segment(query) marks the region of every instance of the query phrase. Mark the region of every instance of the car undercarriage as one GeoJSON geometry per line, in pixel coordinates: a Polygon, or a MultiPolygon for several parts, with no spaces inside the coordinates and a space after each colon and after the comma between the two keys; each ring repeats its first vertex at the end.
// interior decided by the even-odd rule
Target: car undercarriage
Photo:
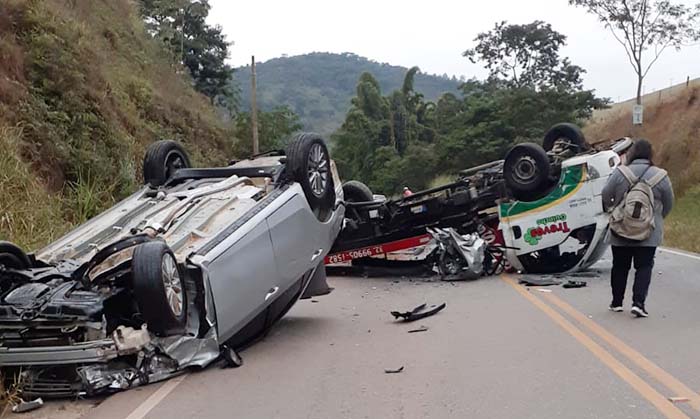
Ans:
{"type": "Polygon", "coordinates": [[[322,262],[340,228],[343,220],[342,192],[333,163],[320,136],[302,134],[291,145],[287,153],[274,152],[220,168],[193,169],[179,144],[169,141],[155,143],[147,152],[144,165],[145,186],[131,196],[32,255],[9,242],[0,242],[0,361],[5,386],[19,390],[23,397],[70,397],[118,391],[172,377],[191,367],[205,367],[219,358],[236,367],[236,351],[259,339],[300,299],[329,293],[322,262]],[[298,245],[303,233],[308,243],[298,245]]]}

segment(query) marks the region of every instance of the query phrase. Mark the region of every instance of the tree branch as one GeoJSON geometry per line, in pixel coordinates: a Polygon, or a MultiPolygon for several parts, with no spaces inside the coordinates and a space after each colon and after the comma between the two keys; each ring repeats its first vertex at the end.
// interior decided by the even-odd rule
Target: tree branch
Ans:
{"type": "Polygon", "coordinates": [[[644,72],[642,78],[644,78],[652,66],[659,58],[663,52],[668,46],[672,44],[672,41],[667,41],[664,45],[660,51],[656,50],[655,51],[655,58],[651,61],[649,65],[644,72]]]}
{"type": "MultiPolygon", "coordinates": [[[[634,17],[633,18],[632,13],[627,4],[627,0],[622,0],[622,3],[625,8],[628,18],[629,16],[632,32],[632,37],[631,46],[633,51],[637,51],[636,36],[636,27],[635,22],[636,24],[634,17]]],[[[628,42],[629,40],[629,35],[628,37],[628,42]]]]}
{"type": "Polygon", "coordinates": [[[620,39],[611,26],[610,25],[610,30],[613,35],[618,42],[622,45],[625,51],[630,63],[633,67],[639,76],[641,72],[641,68],[639,68],[639,70],[632,57],[632,56],[629,51],[628,48],[627,44],[620,39]]]}

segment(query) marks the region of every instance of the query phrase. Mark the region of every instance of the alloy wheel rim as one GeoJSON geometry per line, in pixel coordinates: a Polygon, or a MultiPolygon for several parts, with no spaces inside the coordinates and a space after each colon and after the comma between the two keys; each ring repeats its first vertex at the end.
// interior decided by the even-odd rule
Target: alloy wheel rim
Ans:
{"type": "Polygon", "coordinates": [[[181,316],[183,309],[183,291],[181,278],[174,259],[172,255],[167,254],[163,257],[162,264],[162,279],[168,304],[171,310],[176,316],[181,316]]]}
{"type": "Polygon", "coordinates": [[[535,160],[531,157],[525,156],[519,159],[515,167],[515,174],[517,178],[521,181],[525,182],[529,182],[533,180],[535,176],[538,171],[537,166],[535,160]]]}
{"type": "Polygon", "coordinates": [[[329,169],[329,162],[321,144],[314,144],[311,148],[308,156],[307,173],[309,182],[312,192],[315,196],[321,198],[324,194],[328,183],[329,169]]]}
{"type": "Polygon", "coordinates": [[[172,151],[167,157],[165,161],[165,168],[166,178],[170,178],[177,170],[185,167],[186,165],[182,155],[176,151],[172,151]]]}

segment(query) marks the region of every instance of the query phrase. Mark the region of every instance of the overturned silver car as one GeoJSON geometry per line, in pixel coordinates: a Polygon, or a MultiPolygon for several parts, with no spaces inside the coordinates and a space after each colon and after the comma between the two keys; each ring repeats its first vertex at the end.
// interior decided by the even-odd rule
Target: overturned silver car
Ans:
{"type": "Polygon", "coordinates": [[[61,397],[117,391],[171,377],[190,367],[205,367],[221,356],[233,365],[239,361],[234,351],[258,339],[301,298],[328,293],[323,262],[343,223],[344,211],[341,183],[324,141],[313,133],[296,136],[285,152],[273,152],[219,168],[191,168],[183,147],[172,141],[160,141],[150,146],[144,159],[144,188],[35,254],[27,254],[13,244],[0,241],[0,365],[4,376],[27,397],[61,397]]]}

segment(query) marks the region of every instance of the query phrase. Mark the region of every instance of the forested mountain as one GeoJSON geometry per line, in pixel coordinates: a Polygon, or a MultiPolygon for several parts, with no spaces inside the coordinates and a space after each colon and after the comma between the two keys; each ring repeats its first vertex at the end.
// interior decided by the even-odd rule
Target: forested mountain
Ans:
{"type": "MultiPolygon", "coordinates": [[[[351,104],[350,100],[354,96],[358,78],[364,72],[372,73],[383,91],[392,91],[401,87],[407,68],[378,62],[350,53],[337,54],[316,52],[299,56],[276,58],[256,65],[258,93],[258,106],[264,110],[270,110],[278,106],[286,105],[298,115],[305,130],[316,131],[328,136],[340,126],[351,104]]],[[[418,73],[415,78],[415,89],[429,100],[436,100],[445,92],[457,93],[460,80],[453,78],[418,73]]],[[[235,82],[240,89],[242,110],[250,109],[250,65],[236,69],[234,76],[235,82]]]]}

